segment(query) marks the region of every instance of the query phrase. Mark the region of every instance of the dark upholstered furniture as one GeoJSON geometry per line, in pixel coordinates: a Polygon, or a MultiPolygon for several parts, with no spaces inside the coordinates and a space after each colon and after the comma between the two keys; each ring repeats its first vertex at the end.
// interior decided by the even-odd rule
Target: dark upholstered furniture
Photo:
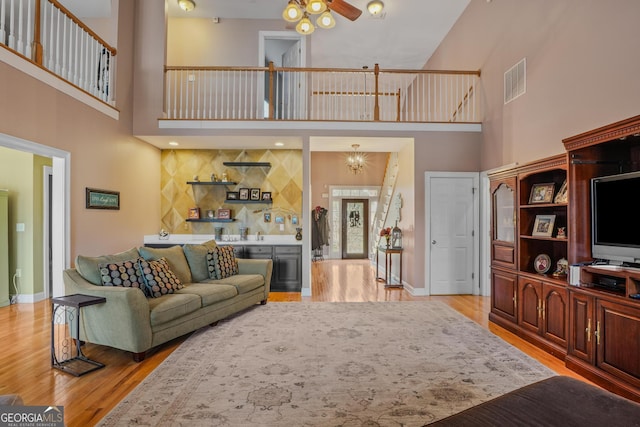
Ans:
{"type": "Polygon", "coordinates": [[[471,426],[475,427],[490,426],[537,426],[541,427],[558,426],[566,427],[577,426],[583,427],[590,426],[640,426],[640,404],[631,401],[602,389],[569,377],[557,376],[529,385],[456,414],[430,424],[430,426],[471,426]]]}

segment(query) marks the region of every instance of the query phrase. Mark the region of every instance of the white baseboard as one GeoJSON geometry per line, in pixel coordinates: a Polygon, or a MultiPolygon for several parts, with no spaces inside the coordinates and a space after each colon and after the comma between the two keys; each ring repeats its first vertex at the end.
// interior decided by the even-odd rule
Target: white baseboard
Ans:
{"type": "Polygon", "coordinates": [[[41,293],[33,294],[18,294],[16,303],[34,303],[45,300],[45,296],[44,292],[39,292],[41,293]]]}

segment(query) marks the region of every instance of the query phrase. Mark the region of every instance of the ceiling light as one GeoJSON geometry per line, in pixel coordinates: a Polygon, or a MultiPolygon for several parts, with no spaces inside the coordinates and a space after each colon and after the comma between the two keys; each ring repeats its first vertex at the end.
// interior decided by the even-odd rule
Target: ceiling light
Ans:
{"type": "Polygon", "coordinates": [[[346,164],[350,172],[356,175],[362,173],[366,164],[366,154],[358,151],[359,144],[352,144],[353,151],[349,153],[346,160],[346,164]]]}
{"type": "Polygon", "coordinates": [[[283,142],[275,142],[275,144],[274,145],[278,147],[281,147],[285,145],[283,142]]]}
{"type": "Polygon", "coordinates": [[[302,11],[299,6],[296,0],[290,0],[283,12],[283,19],[289,22],[296,22],[302,18],[302,11]]]}
{"type": "Polygon", "coordinates": [[[195,8],[196,4],[195,4],[194,0],[178,0],[178,4],[180,8],[186,12],[190,12],[191,11],[195,8]]]}
{"type": "Polygon", "coordinates": [[[334,27],[336,23],[334,19],[329,10],[327,10],[319,16],[316,22],[318,26],[324,29],[329,29],[334,27]]]}
{"type": "Polygon", "coordinates": [[[171,146],[178,146],[179,144],[178,142],[174,141],[170,141],[168,144],[171,146]]]}
{"type": "Polygon", "coordinates": [[[314,25],[311,22],[308,17],[307,13],[305,11],[304,16],[301,20],[300,20],[296,26],[296,31],[301,34],[306,35],[312,34],[315,29],[314,25]]]}
{"type": "Polygon", "coordinates": [[[311,14],[319,14],[327,10],[327,6],[323,0],[308,0],[306,6],[306,11],[311,14]]]}
{"type": "Polygon", "coordinates": [[[375,16],[380,14],[384,8],[384,4],[382,1],[378,0],[372,0],[374,1],[370,1],[367,5],[367,9],[371,15],[375,16]]]}

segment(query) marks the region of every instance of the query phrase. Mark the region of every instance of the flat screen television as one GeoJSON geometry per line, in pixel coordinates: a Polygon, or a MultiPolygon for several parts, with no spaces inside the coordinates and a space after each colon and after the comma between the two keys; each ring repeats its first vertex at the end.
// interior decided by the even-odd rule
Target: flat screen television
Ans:
{"type": "Polygon", "coordinates": [[[640,196],[640,171],[616,175],[593,178],[591,182],[591,216],[592,238],[592,257],[597,260],[605,260],[615,264],[628,263],[640,264],[640,216],[637,208],[640,196]]]}

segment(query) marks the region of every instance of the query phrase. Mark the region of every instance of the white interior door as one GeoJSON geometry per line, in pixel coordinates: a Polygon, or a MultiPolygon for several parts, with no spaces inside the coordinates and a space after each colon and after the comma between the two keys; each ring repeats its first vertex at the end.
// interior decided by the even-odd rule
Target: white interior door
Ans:
{"type": "Polygon", "coordinates": [[[479,221],[478,196],[477,192],[479,180],[477,173],[425,173],[426,202],[426,267],[427,287],[432,295],[459,294],[478,294],[478,287],[479,245],[477,232],[479,221]]]}

